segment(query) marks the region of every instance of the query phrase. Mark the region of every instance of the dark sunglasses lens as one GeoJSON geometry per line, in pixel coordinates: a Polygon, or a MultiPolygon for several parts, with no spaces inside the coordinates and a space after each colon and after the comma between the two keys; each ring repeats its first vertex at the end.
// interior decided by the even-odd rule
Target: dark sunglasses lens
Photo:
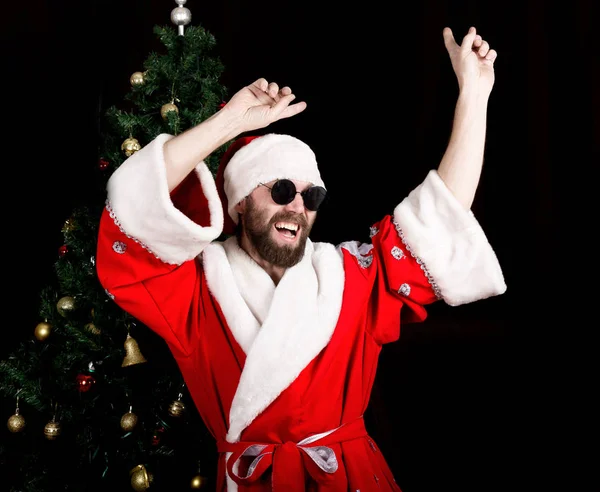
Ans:
{"type": "Polygon", "coordinates": [[[274,202],[280,205],[285,205],[292,202],[296,194],[296,188],[294,184],[291,180],[283,179],[277,181],[273,186],[271,190],[271,195],[274,202]]]}
{"type": "Polygon", "coordinates": [[[312,211],[317,211],[322,204],[326,197],[326,192],[325,188],[318,186],[314,186],[303,192],[303,196],[304,202],[306,208],[312,211]]]}

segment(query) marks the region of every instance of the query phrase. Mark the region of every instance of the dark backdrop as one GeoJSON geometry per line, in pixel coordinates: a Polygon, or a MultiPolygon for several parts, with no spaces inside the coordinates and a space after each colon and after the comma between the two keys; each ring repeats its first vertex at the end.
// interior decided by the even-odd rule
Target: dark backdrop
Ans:
{"type": "MultiPolygon", "coordinates": [[[[303,114],[270,127],[275,131],[292,133],[308,142],[317,153],[324,178],[334,198],[316,223],[313,239],[336,243],[350,239],[367,240],[369,225],[392,208],[440,162],[449,134],[458,87],[441,36],[443,27],[450,26],[459,40],[472,24],[499,54],[496,64],[496,84],[490,99],[485,164],[473,210],[501,261],[508,287],[505,295],[462,307],[433,306],[425,324],[404,326],[401,340],[383,351],[369,417],[372,434],[380,444],[405,492],[453,490],[465,491],[542,490],[541,484],[557,484],[570,452],[556,443],[561,434],[553,413],[569,393],[564,356],[547,343],[560,337],[562,315],[580,301],[566,280],[566,270],[590,267],[580,264],[569,244],[571,226],[559,226],[554,215],[575,194],[565,178],[598,162],[598,50],[592,40],[593,2],[581,0],[553,5],[541,1],[463,2],[435,0],[402,3],[300,2],[259,3],[238,1],[203,2],[188,0],[193,24],[201,24],[217,37],[217,52],[225,66],[223,82],[232,92],[262,76],[290,87],[309,107],[303,114]]],[[[4,235],[7,313],[11,318],[2,331],[2,357],[21,339],[30,338],[37,320],[38,292],[50,277],[62,237],[60,229],[75,204],[84,196],[96,162],[98,115],[111,104],[119,104],[129,87],[129,75],[138,70],[151,49],[161,49],[151,30],[155,24],[169,24],[174,2],[163,0],[113,0],[77,2],[34,0],[2,6],[4,175],[6,191],[4,235]]]]}

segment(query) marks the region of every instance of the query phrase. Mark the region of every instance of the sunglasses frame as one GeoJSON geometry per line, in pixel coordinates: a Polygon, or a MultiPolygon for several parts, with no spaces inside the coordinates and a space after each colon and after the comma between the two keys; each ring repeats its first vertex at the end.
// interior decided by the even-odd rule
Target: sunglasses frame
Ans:
{"type": "Polygon", "coordinates": [[[291,180],[283,178],[285,179],[278,179],[271,187],[263,183],[259,183],[260,185],[265,187],[271,191],[271,197],[274,202],[278,205],[286,205],[292,202],[295,198],[295,194],[300,194],[303,200],[304,207],[308,210],[316,212],[322,206],[324,202],[327,197],[327,192],[324,187],[320,186],[311,186],[301,192],[297,191],[295,184],[291,180]],[[294,193],[289,201],[285,203],[280,203],[275,199],[274,194],[278,192],[274,191],[276,185],[281,182],[289,182],[294,189],[294,193]],[[306,205],[306,199],[307,193],[315,188],[323,190],[323,198],[316,208],[315,211],[306,205]]]}

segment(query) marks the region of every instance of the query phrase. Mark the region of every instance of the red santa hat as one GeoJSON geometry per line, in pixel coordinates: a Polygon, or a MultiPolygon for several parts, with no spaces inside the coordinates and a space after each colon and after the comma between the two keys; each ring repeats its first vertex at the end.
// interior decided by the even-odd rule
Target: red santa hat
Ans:
{"type": "Polygon", "coordinates": [[[238,215],[234,208],[243,199],[262,183],[266,183],[278,179],[288,179],[309,182],[316,186],[325,187],[320,175],[315,154],[308,145],[295,137],[283,134],[268,134],[242,137],[233,142],[222,157],[216,177],[216,184],[224,209],[224,234],[232,234],[238,221],[238,215]]]}

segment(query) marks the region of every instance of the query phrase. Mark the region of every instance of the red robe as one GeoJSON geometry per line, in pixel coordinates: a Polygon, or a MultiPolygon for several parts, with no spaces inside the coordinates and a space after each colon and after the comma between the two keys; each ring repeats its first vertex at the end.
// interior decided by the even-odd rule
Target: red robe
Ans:
{"type": "Polygon", "coordinates": [[[363,415],[367,407],[382,346],[399,339],[401,323],[425,320],[425,305],[440,299],[454,306],[502,293],[506,288],[497,259],[473,215],[462,209],[434,171],[386,217],[371,227],[371,244],[349,241],[336,246],[308,241],[303,261],[286,271],[278,286],[231,238],[223,242],[215,241],[222,229],[223,211],[210,170],[202,162],[175,192],[168,194],[161,145],[171,136],[161,135],[122,164],[109,180],[107,205],[100,223],[96,264],[101,285],[119,306],[166,339],[201,416],[215,439],[220,452],[217,491],[341,491],[400,490],[382,454],[364,426],[363,415]]]}

